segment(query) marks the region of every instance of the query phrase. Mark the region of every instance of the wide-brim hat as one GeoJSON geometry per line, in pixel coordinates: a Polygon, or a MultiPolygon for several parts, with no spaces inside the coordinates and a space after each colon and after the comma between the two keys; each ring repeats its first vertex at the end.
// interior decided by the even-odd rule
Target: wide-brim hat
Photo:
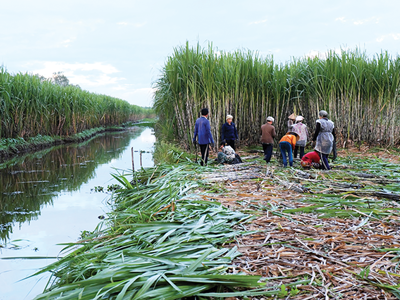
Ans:
{"type": "Polygon", "coordinates": [[[296,115],[293,113],[287,118],[294,120],[296,119],[296,115]]]}

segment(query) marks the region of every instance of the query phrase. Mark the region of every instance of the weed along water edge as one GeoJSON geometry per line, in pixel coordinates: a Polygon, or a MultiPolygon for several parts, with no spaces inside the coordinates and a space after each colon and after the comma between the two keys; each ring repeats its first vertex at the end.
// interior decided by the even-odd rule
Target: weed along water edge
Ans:
{"type": "MultiPolygon", "coordinates": [[[[2,164],[0,172],[0,181],[2,188],[0,196],[1,211],[0,226],[0,300],[9,300],[32,299],[43,290],[47,282],[48,274],[35,278],[19,281],[42,267],[56,260],[53,259],[2,259],[6,257],[56,257],[64,246],[56,244],[76,241],[81,235],[85,236],[85,230],[91,230],[97,225],[99,216],[103,216],[109,209],[106,203],[109,196],[106,192],[94,192],[96,186],[106,187],[116,183],[110,175],[118,170],[129,170],[131,166],[131,148],[146,151],[152,151],[155,139],[151,128],[138,127],[119,132],[107,132],[79,144],[62,145],[17,157],[2,164]]],[[[153,163],[151,153],[143,153],[142,161],[143,167],[151,167],[153,163]]],[[[135,157],[136,168],[140,168],[139,155],[135,157]]]]}

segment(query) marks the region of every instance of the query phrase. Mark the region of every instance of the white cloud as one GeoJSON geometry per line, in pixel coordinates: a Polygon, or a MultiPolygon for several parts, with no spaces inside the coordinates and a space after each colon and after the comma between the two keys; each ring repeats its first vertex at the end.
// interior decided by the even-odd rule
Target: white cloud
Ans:
{"type": "Polygon", "coordinates": [[[64,47],[68,47],[70,45],[71,41],[72,40],[68,39],[66,40],[61,43],[63,46],[64,47]]]}
{"type": "Polygon", "coordinates": [[[134,104],[142,106],[152,106],[154,93],[156,92],[156,88],[143,88],[131,89],[127,88],[127,92],[123,93],[122,92],[121,98],[126,100],[132,104],[134,104]]]}
{"type": "Polygon", "coordinates": [[[321,53],[319,51],[315,50],[311,50],[310,52],[305,55],[308,59],[309,58],[321,57],[321,53]]]}
{"type": "Polygon", "coordinates": [[[55,72],[61,71],[67,73],[78,71],[98,71],[107,74],[111,74],[119,72],[115,67],[110,64],[105,64],[101,62],[89,63],[71,63],[52,61],[48,61],[44,62],[35,62],[35,64],[40,63],[44,66],[40,69],[34,70],[33,73],[38,73],[42,75],[47,77],[51,76],[55,72]]]}
{"type": "Polygon", "coordinates": [[[136,23],[132,25],[137,28],[143,27],[146,23],[147,22],[145,22],[141,23],[136,23]]]}
{"type": "Polygon", "coordinates": [[[255,22],[250,22],[249,25],[254,25],[261,24],[267,22],[267,19],[263,19],[265,20],[253,21],[255,22]]]}
{"type": "Polygon", "coordinates": [[[370,17],[372,18],[358,20],[354,20],[353,23],[355,25],[362,25],[364,24],[374,22],[372,23],[378,24],[379,22],[379,18],[375,17],[370,17]]]}
{"type": "Polygon", "coordinates": [[[106,64],[101,62],[89,63],[71,63],[52,61],[47,61],[45,62],[39,62],[31,63],[37,65],[41,65],[41,67],[32,71],[32,73],[42,75],[46,77],[51,77],[54,72],[63,72],[68,78],[72,84],[77,84],[81,86],[96,86],[117,84],[126,78],[111,76],[111,74],[117,73],[120,71],[110,64],[106,64]]]}
{"type": "Polygon", "coordinates": [[[335,19],[335,21],[339,21],[343,23],[347,22],[345,19],[345,17],[339,17],[335,19]]]}
{"type": "MultiPolygon", "coordinates": [[[[321,52],[317,50],[312,50],[306,54],[305,57],[309,58],[313,58],[318,57],[322,59],[323,59],[327,58],[328,54],[328,52],[321,52]]],[[[332,51],[338,55],[339,55],[344,51],[350,49],[347,47],[344,47],[340,48],[336,48],[332,51]]]]}
{"type": "Polygon", "coordinates": [[[350,22],[357,26],[360,25],[362,25],[368,23],[373,23],[378,24],[380,19],[376,17],[372,17],[367,19],[351,19],[349,20],[344,17],[339,17],[335,19],[335,22],[341,22],[343,23],[350,22]]]}
{"type": "Polygon", "coordinates": [[[391,38],[395,40],[399,40],[400,38],[400,33],[393,33],[389,34],[386,34],[381,36],[376,39],[377,42],[381,42],[386,39],[391,38]]]}
{"type": "Polygon", "coordinates": [[[138,28],[143,27],[146,23],[147,22],[139,23],[134,23],[122,22],[118,22],[117,25],[124,26],[132,25],[134,27],[138,28]]]}

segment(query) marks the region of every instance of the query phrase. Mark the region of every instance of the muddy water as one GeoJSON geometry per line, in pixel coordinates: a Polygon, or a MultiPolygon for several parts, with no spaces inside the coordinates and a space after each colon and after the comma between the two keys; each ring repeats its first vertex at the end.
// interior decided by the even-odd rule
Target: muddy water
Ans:
{"type": "MultiPolygon", "coordinates": [[[[115,168],[127,172],[132,168],[131,147],[137,150],[152,150],[155,140],[151,128],[133,128],[128,131],[102,134],[89,141],[79,144],[56,147],[20,157],[1,165],[0,174],[0,300],[13,300],[32,299],[44,289],[49,276],[43,276],[19,281],[42,267],[56,260],[54,259],[26,259],[26,257],[56,257],[63,247],[56,244],[76,241],[83,230],[93,230],[99,222],[98,217],[107,211],[108,194],[95,192],[91,190],[96,186],[107,186],[114,183],[110,174],[116,172],[115,168]]],[[[151,154],[144,153],[142,161],[144,167],[149,167],[153,165],[151,154]]],[[[140,167],[139,154],[135,152],[135,168],[140,167]]]]}

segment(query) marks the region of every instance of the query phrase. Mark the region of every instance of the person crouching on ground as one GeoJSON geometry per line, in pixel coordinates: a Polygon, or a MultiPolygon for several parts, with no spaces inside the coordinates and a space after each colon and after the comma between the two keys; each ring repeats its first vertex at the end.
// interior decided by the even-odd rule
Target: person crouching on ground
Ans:
{"type": "Polygon", "coordinates": [[[305,169],[309,169],[312,167],[316,169],[321,169],[322,164],[321,164],[320,160],[321,160],[319,153],[315,151],[313,151],[304,155],[301,159],[301,166],[305,169]]]}
{"type": "Polygon", "coordinates": [[[280,150],[282,155],[283,163],[284,167],[287,167],[287,161],[286,154],[287,154],[289,159],[289,163],[292,168],[293,164],[293,161],[292,150],[295,146],[298,140],[299,140],[299,136],[297,133],[293,132],[288,132],[287,134],[283,136],[279,143],[280,150]]]}
{"type": "Polygon", "coordinates": [[[225,143],[233,148],[233,150],[236,150],[235,143],[238,139],[238,135],[236,127],[234,123],[233,122],[233,116],[231,115],[227,115],[226,119],[226,123],[223,124],[221,132],[222,143],[225,143]]]}
{"type": "Polygon", "coordinates": [[[299,139],[294,149],[294,158],[297,158],[298,150],[300,150],[300,160],[304,155],[304,151],[307,141],[309,135],[308,130],[306,125],[302,123],[304,119],[302,116],[297,116],[296,119],[296,124],[292,126],[292,131],[298,134],[299,135],[299,139]]]}
{"type": "Polygon", "coordinates": [[[207,108],[205,108],[201,110],[201,114],[202,116],[196,120],[195,127],[193,142],[195,145],[196,143],[196,137],[198,137],[198,143],[200,147],[202,160],[201,161],[201,165],[203,166],[207,164],[209,152],[209,146],[210,144],[214,144],[214,142],[211,131],[210,123],[208,119],[207,120],[209,112],[207,108]]]}
{"type": "Polygon", "coordinates": [[[322,109],[319,113],[319,118],[316,122],[316,130],[314,135],[313,140],[316,144],[314,150],[320,153],[322,164],[324,169],[329,170],[331,169],[328,162],[328,156],[332,151],[335,138],[335,130],[334,123],[328,119],[328,113],[322,109]]]}
{"type": "Polygon", "coordinates": [[[270,162],[272,156],[274,140],[275,136],[276,136],[275,127],[273,126],[274,118],[270,116],[269,115],[266,119],[267,123],[261,126],[261,142],[263,147],[264,155],[264,159],[268,165],[269,161],[270,162]]]}
{"type": "Polygon", "coordinates": [[[235,164],[242,163],[242,161],[240,157],[237,153],[235,153],[234,149],[230,146],[229,145],[225,146],[224,144],[221,144],[220,150],[222,151],[218,152],[217,161],[220,164],[226,164],[224,163],[231,164],[235,164]]]}

